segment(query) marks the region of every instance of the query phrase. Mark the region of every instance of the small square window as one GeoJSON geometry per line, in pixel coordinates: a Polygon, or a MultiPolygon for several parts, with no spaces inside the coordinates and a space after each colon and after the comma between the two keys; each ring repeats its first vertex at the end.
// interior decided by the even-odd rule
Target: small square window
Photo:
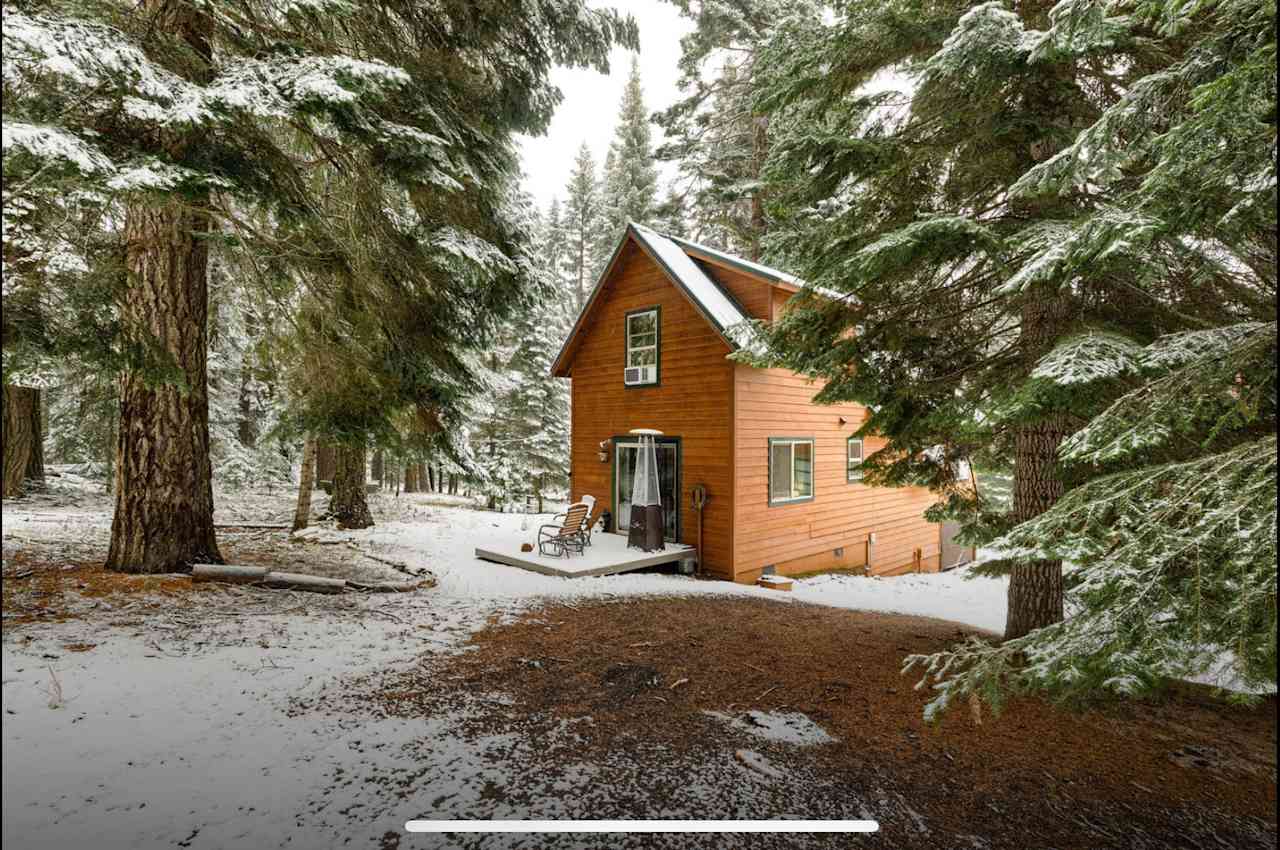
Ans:
{"type": "Polygon", "coordinates": [[[769,440],[769,502],[774,505],[811,500],[814,496],[814,444],[812,439],[774,438],[769,440]]]}

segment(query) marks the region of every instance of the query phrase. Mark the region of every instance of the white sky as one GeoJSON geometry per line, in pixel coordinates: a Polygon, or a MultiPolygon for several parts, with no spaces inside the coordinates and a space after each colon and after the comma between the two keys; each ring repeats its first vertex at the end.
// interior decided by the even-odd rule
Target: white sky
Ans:
{"type": "MultiPolygon", "coordinates": [[[[610,56],[610,74],[606,76],[589,70],[556,68],[550,76],[564,96],[545,136],[519,138],[526,188],[544,211],[554,196],[564,200],[564,189],[581,142],[586,141],[599,168],[612,137],[633,53],[616,47],[610,56]]],[[[674,5],[660,0],[597,0],[593,6],[614,8],[633,17],[638,24],[640,42],[639,63],[646,107],[650,113],[670,106],[680,95],[677,85],[680,38],[693,28],[693,21],[681,17],[674,5]]],[[[660,196],[665,194],[665,185],[674,173],[673,163],[660,163],[660,196]]],[[[655,147],[662,139],[661,127],[651,125],[655,147]]]]}

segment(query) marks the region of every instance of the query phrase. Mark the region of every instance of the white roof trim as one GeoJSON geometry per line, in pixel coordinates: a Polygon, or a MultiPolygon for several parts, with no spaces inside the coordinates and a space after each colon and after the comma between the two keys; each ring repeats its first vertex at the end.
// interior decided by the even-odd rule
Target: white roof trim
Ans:
{"type": "MultiPolygon", "coordinates": [[[[620,253],[629,238],[634,237],[643,252],[652,258],[714,328],[720,337],[733,349],[754,346],[749,318],[735,301],[693,261],[681,245],[688,244],[695,250],[715,253],[729,261],[743,263],[736,258],[664,235],[637,223],[629,222],[627,230],[600,276],[552,364],[552,375],[558,373],[571,344],[577,337],[620,253]]],[[[769,269],[769,275],[783,275],[769,269]]]]}
{"type": "MultiPolygon", "coordinates": [[[[675,241],[642,225],[631,222],[630,226],[641,242],[712,321],[720,334],[748,320],[739,306],[713,281],[698,267],[675,241]]],[[[736,346],[732,339],[726,338],[730,343],[736,346]]]]}
{"type": "Polygon", "coordinates": [[[731,266],[735,266],[780,283],[787,284],[799,288],[805,286],[804,281],[790,274],[777,269],[760,264],[693,241],[677,237],[669,237],[673,242],[718,259],[731,266]]]}

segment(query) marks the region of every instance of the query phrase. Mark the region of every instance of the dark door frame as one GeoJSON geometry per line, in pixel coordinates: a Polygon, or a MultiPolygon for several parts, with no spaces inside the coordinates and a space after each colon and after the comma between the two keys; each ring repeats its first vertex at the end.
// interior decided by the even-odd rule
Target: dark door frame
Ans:
{"type": "MultiPolygon", "coordinates": [[[[683,496],[683,455],[682,436],[655,436],[655,442],[660,445],[674,445],[676,458],[676,473],[675,477],[676,499],[675,509],[676,513],[675,538],[672,542],[681,543],[683,528],[682,524],[683,514],[681,507],[683,496]]],[[[618,449],[621,443],[636,443],[640,438],[636,435],[615,435],[611,440],[611,480],[610,501],[615,533],[618,525],[618,510],[617,499],[618,449]]]]}

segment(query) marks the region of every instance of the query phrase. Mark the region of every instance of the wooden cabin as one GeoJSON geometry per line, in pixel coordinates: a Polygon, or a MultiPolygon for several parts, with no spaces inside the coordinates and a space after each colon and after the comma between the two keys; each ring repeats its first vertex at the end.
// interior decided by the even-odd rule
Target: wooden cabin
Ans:
{"type": "MultiPolygon", "coordinates": [[[[637,442],[628,432],[642,427],[660,430],[658,457],[668,539],[698,545],[700,519],[693,500],[695,487],[705,487],[700,565],[706,573],[740,582],[753,582],[764,573],[793,574],[830,569],[862,569],[878,575],[937,570],[944,566],[942,528],[921,516],[934,499],[925,488],[873,488],[862,482],[861,461],[884,444],[882,440],[853,438],[868,412],[856,404],[818,405],[811,402],[820,385],[787,370],[753,368],[726,358],[737,346],[735,327],[750,317],[772,321],[802,284],[790,275],[632,223],[619,244],[553,364],[552,374],[572,379],[570,490],[574,499],[590,493],[612,517],[612,530],[626,529],[637,442]]],[[[949,551],[946,567],[961,558],[949,551]]]]}

